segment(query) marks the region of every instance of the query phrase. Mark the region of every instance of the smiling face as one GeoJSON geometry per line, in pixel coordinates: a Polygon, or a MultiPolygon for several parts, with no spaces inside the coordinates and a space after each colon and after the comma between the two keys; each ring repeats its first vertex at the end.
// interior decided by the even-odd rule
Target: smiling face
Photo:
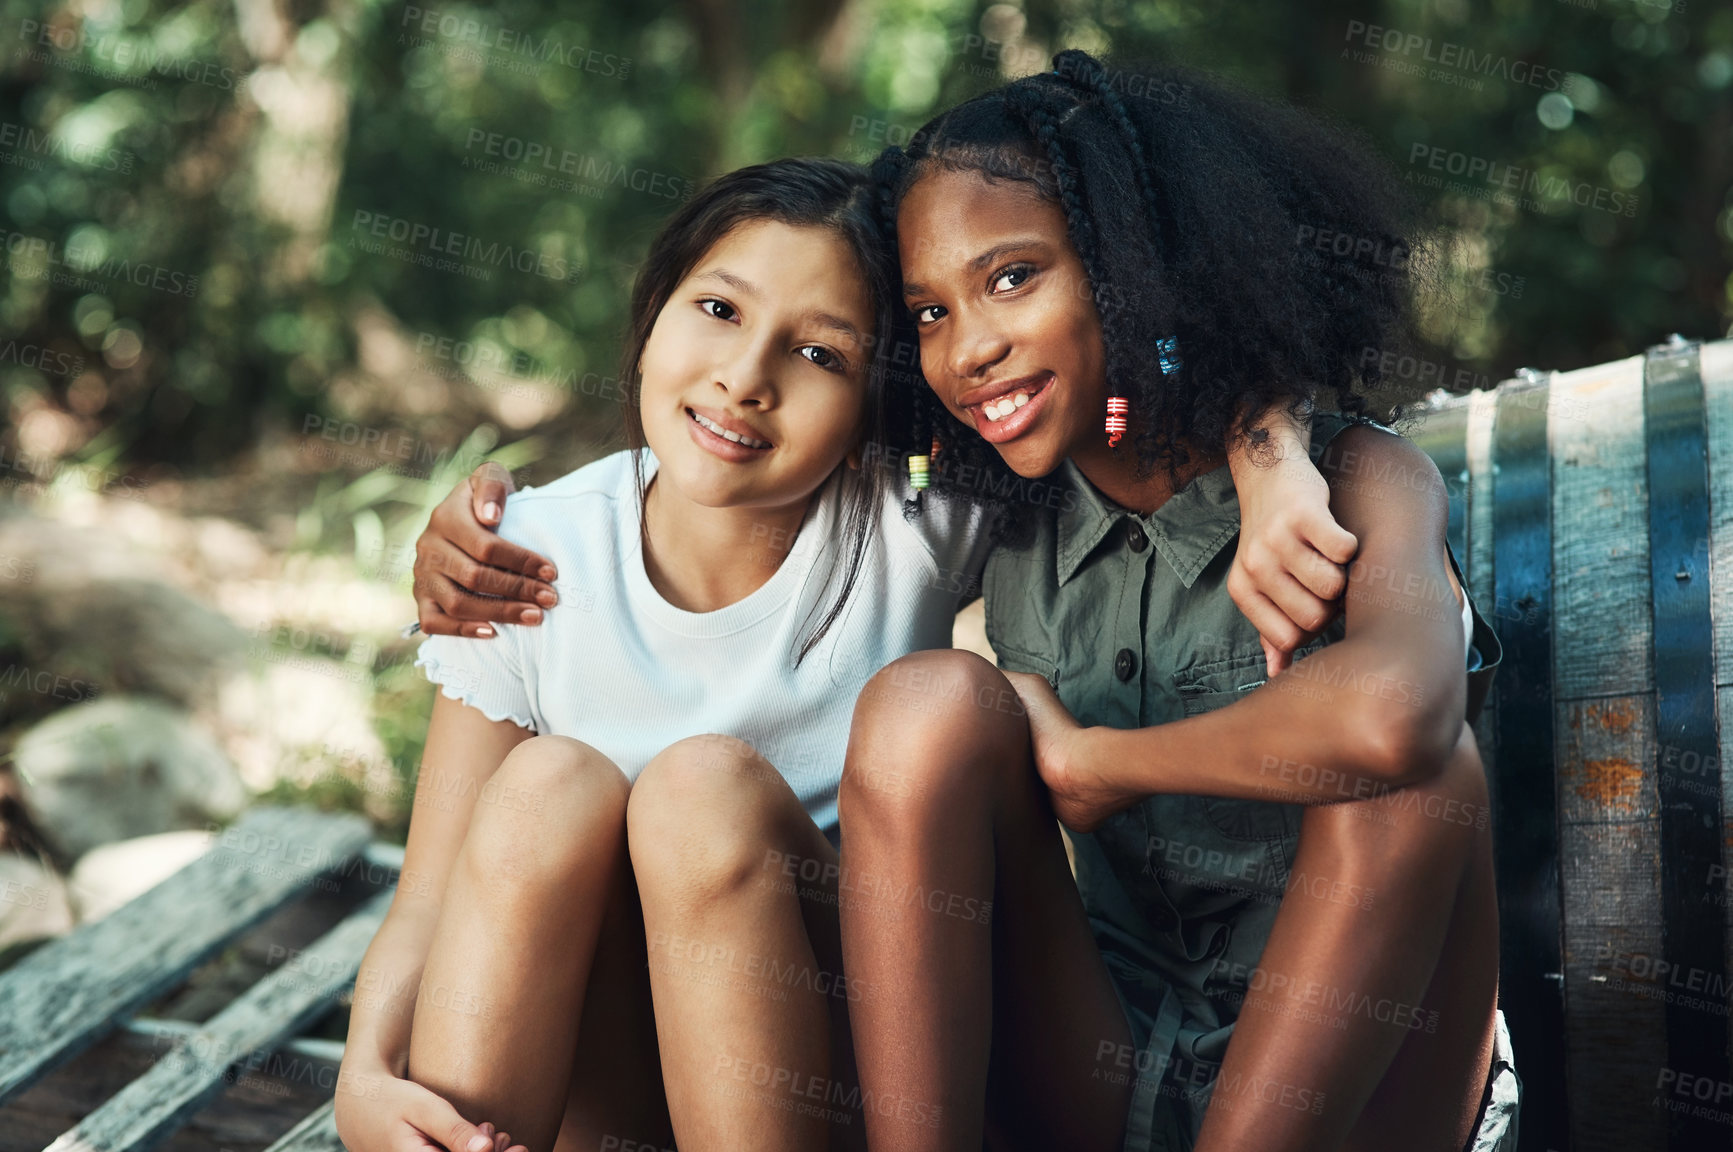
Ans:
{"type": "Polygon", "coordinates": [[[1062,209],[1022,182],[991,181],[978,171],[936,168],[921,177],[905,195],[898,210],[897,229],[905,303],[915,314],[925,378],[947,410],[990,442],[1014,471],[1029,478],[1046,475],[1068,457],[1084,458],[1107,453],[1103,424],[1107,391],[1101,328],[1084,265],[1069,238],[1062,209]]]}
{"type": "Polygon", "coordinates": [[[759,220],[737,226],[712,247],[677,286],[658,315],[640,357],[640,412],[645,438],[671,485],[692,502],[712,507],[777,507],[806,499],[858,442],[865,408],[869,335],[875,318],[857,261],[845,240],[831,229],[759,220]]]}

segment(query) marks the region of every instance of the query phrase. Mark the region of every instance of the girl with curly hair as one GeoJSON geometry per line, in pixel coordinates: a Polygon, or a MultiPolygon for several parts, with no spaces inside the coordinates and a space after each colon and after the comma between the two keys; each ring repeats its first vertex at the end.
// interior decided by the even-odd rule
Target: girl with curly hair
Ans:
{"type": "MultiPolygon", "coordinates": [[[[1496,638],[1474,610],[1445,541],[1446,494],[1435,467],[1414,445],[1363,417],[1424,262],[1389,258],[1421,248],[1421,229],[1397,182],[1359,142],[1319,120],[1172,66],[1115,67],[1071,50],[1047,73],[1018,80],[943,113],[877,162],[926,384],[901,395],[915,444],[935,437],[930,498],[1001,493],[1030,478],[1061,476],[1081,499],[1058,509],[1005,501],[984,578],[988,633],[1000,668],[966,651],[915,652],[879,672],[857,703],[840,799],[845,970],[893,993],[850,1008],[872,1149],[1087,1149],[1511,1149],[1517,1082],[1497,994],[1497,922],[1485,777],[1469,727],[1499,656],[1496,638]],[[1254,622],[1236,611],[1228,544],[1241,520],[1221,448],[1240,411],[1306,411],[1321,397],[1338,411],[1314,417],[1312,443],[1336,519],[1359,539],[1339,620],[1306,614],[1295,661],[1265,659],[1254,622]],[[1303,241],[1326,231],[1351,238],[1348,258],[1309,259],[1303,241]],[[1074,885],[1054,815],[1074,855],[1074,885]],[[990,921],[958,912],[988,903],[990,921]]],[[[1288,489],[1301,499],[1317,478],[1297,468],[1288,489]]]]}

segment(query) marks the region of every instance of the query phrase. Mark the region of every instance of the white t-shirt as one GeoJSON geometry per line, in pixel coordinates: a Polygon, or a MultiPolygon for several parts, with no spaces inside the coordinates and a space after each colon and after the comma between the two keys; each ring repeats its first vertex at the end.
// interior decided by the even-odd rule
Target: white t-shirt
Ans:
{"type": "MultiPolygon", "coordinates": [[[[671,605],[653,588],[644,569],[631,452],[626,450],[589,464],[541,488],[529,487],[507,498],[499,534],[550,559],[559,570],[559,601],[538,626],[496,625],[495,639],[431,636],[420,645],[416,663],[449,697],[538,732],[573,737],[600,750],[634,780],[654,755],[681,738],[710,732],[734,736],[752,745],[781,772],[818,826],[834,838],[836,799],[855,700],[864,683],[885,664],[913,650],[950,647],[955,613],[977,595],[988,550],[989,513],[978,503],[927,498],[917,519],[905,521],[901,503],[910,493],[905,477],[893,484],[877,516],[877,529],[846,607],[796,669],[798,649],[834,601],[843,543],[837,538],[845,484],[859,476],[841,467],[819,488],[784,560],[768,580],[744,599],[715,611],[694,614],[671,605]]],[[[658,461],[644,448],[646,484],[658,461]]]]}

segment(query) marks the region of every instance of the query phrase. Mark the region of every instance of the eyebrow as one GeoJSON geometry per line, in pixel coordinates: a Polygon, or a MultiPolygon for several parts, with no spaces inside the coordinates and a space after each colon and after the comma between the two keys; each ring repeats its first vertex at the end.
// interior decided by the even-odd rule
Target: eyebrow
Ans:
{"type": "MultiPolygon", "coordinates": [[[[755,299],[760,299],[764,296],[759,288],[751,282],[724,268],[714,268],[700,274],[697,279],[716,279],[755,299]]],[[[802,319],[813,321],[825,327],[843,332],[858,342],[864,342],[859,329],[847,320],[822,310],[814,309],[804,314],[802,319]]]]}
{"type": "MultiPolygon", "coordinates": [[[[972,258],[967,265],[968,270],[978,272],[1008,253],[1043,246],[1046,241],[1040,236],[1024,236],[1003,242],[992,247],[972,258]]],[[[905,281],[902,287],[903,296],[924,295],[931,291],[925,284],[905,281]]]]}
{"type": "Polygon", "coordinates": [[[751,282],[723,268],[713,268],[699,275],[698,279],[717,279],[745,294],[756,298],[762,295],[759,289],[751,282]]]}

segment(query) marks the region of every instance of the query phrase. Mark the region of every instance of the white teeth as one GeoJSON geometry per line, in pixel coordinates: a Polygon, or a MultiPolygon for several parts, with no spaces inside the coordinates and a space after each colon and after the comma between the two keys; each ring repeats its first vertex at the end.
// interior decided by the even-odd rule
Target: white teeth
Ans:
{"type": "Polygon", "coordinates": [[[1001,398],[996,401],[989,401],[983,408],[984,414],[991,420],[996,422],[1027,404],[1030,398],[1026,392],[1020,391],[1011,396],[1001,398]]]}
{"type": "Polygon", "coordinates": [[[691,417],[702,426],[716,434],[731,441],[753,448],[770,448],[769,442],[759,440],[729,431],[693,411],[691,417]]]}

